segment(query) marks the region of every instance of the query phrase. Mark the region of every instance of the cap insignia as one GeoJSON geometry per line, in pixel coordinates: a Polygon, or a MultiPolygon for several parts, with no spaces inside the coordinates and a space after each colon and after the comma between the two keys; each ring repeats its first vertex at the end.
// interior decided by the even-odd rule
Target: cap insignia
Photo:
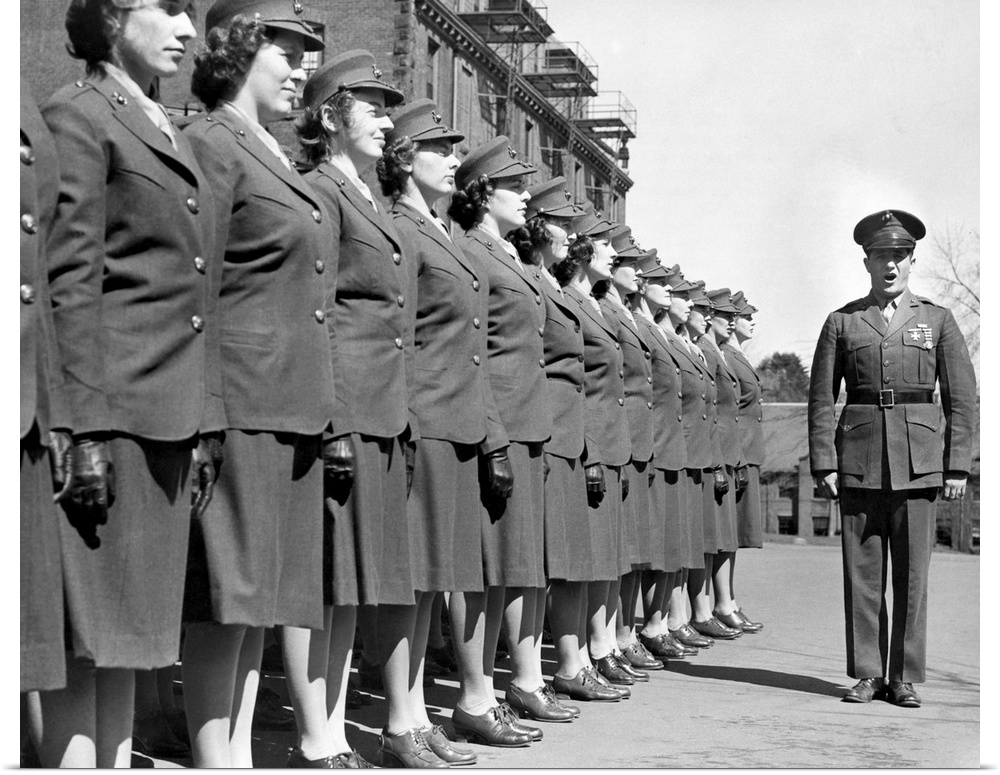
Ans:
{"type": "Polygon", "coordinates": [[[432,111],[431,118],[436,124],[440,124],[442,121],[442,116],[438,113],[436,111],[432,111]]]}
{"type": "Polygon", "coordinates": [[[379,70],[376,65],[373,64],[372,67],[373,74],[376,80],[381,81],[382,77],[382,71],[379,70]]]}
{"type": "Polygon", "coordinates": [[[299,0],[293,0],[293,10],[296,15],[300,15],[304,12],[304,8],[302,4],[299,0]]]}
{"type": "Polygon", "coordinates": [[[564,190],[564,195],[567,201],[569,201],[572,199],[572,195],[568,190],[564,190]]]}
{"type": "Polygon", "coordinates": [[[517,151],[511,147],[509,145],[507,151],[511,159],[516,159],[517,155],[517,151]]]}
{"type": "Polygon", "coordinates": [[[883,222],[888,222],[893,219],[893,215],[891,211],[887,211],[883,214],[882,218],[883,222]]]}
{"type": "Polygon", "coordinates": [[[628,240],[631,245],[635,245],[636,243],[636,241],[634,237],[633,236],[629,236],[628,240]]]}

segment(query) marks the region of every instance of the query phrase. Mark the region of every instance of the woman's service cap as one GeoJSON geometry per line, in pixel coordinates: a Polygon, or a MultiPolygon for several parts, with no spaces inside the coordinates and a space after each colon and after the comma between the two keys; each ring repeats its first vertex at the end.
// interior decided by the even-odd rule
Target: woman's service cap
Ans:
{"type": "Polygon", "coordinates": [[[366,89],[380,90],[384,93],[386,107],[398,105],[404,101],[404,94],[383,80],[382,71],[378,69],[374,56],[367,50],[355,49],[338,55],[318,68],[309,78],[304,86],[303,97],[305,104],[311,109],[315,110],[338,91],[366,89]]]}
{"type": "Polygon", "coordinates": [[[750,315],[757,312],[757,308],[752,305],[747,301],[743,292],[742,291],[738,291],[732,295],[732,302],[739,310],[738,314],[742,316],[750,315]]]}
{"type": "Polygon", "coordinates": [[[690,282],[685,280],[679,265],[675,263],[674,265],[666,270],[668,274],[667,278],[667,282],[671,287],[672,291],[679,293],[691,291],[695,286],[690,282]]]}
{"type": "Polygon", "coordinates": [[[611,233],[611,244],[620,259],[637,259],[643,255],[643,251],[638,245],[634,236],[632,235],[630,227],[623,224],[616,227],[611,233]]]}
{"type": "Polygon", "coordinates": [[[660,278],[665,280],[668,276],[667,268],[663,267],[657,255],[657,250],[654,248],[646,252],[638,259],[637,275],[645,279],[653,279],[660,278]]]}
{"type": "Polygon", "coordinates": [[[862,246],[866,252],[879,248],[896,248],[913,249],[916,241],[922,239],[926,232],[925,225],[915,216],[902,210],[884,210],[865,217],[855,226],[853,238],[856,243],[862,246]]]}
{"type": "Polygon", "coordinates": [[[508,136],[501,135],[472,151],[461,163],[456,173],[456,188],[463,189],[470,182],[484,175],[492,179],[525,175],[537,172],[537,168],[518,159],[518,153],[512,146],[508,136]]]}
{"type": "Polygon", "coordinates": [[[528,203],[526,215],[527,220],[537,216],[542,216],[573,219],[581,216],[585,212],[573,202],[573,196],[567,186],[567,179],[563,176],[557,176],[545,182],[533,186],[528,189],[531,198],[528,203]]]}
{"type": "Polygon", "coordinates": [[[708,291],[707,290],[706,294],[714,311],[738,314],[739,308],[733,302],[731,292],[729,288],[722,288],[708,291]]]}
{"type": "Polygon", "coordinates": [[[295,32],[304,35],[304,46],[306,51],[317,51],[325,48],[325,43],[302,18],[305,8],[300,0],[217,0],[206,13],[205,23],[206,33],[215,28],[228,27],[238,14],[259,22],[270,28],[295,32]]]}
{"type": "Polygon", "coordinates": [[[579,236],[597,237],[602,236],[611,231],[617,226],[614,222],[604,219],[598,211],[595,211],[593,204],[587,201],[579,205],[584,212],[573,223],[573,231],[579,236]]]}
{"type": "Polygon", "coordinates": [[[397,139],[405,136],[414,141],[446,140],[453,143],[463,140],[465,136],[445,124],[436,104],[432,99],[421,98],[400,107],[390,115],[394,127],[386,133],[386,141],[387,145],[397,139]]]}

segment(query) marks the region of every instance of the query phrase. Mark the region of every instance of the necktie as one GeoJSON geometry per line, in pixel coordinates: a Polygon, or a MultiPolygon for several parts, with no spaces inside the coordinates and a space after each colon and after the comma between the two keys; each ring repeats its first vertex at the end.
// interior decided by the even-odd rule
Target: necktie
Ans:
{"type": "Polygon", "coordinates": [[[896,301],[891,299],[885,306],[882,311],[882,316],[885,321],[887,325],[891,323],[892,318],[896,308],[896,301]]]}

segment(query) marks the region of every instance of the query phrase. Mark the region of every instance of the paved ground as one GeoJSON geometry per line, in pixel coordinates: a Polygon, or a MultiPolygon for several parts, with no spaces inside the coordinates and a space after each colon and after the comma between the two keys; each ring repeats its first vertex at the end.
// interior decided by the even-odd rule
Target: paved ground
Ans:
{"type": "MultiPolygon", "coordinates": [[[[670,671],[652,674],[651,682],[635,687],[632,699],[619,704],[583,705],[583,717],[570,724],[541,724],[546,738],[529,749],[500,750],[477,745],[480,768],[745,767],[976,767],[980,765],[980,557],[943,552],[933,554],[929,608],[928,682],[919,688],[925,707],[905,710],[880,701],[865,706],[840,703],[842,692],[853,683],[844,674],[844,645],[840,556],[837,546],[767,543],[762,550],[739,552],[739,597],[746,610],[767,625],[762,633],[715,645],[687,663],[672,662],[670,671]]],[[[349,712],[349,738],[363,755],[374,757],[385,704],[378,696],[370,707],[349,712]]],[[[268,733],[255,740],[255,761],[259,767],[283,767],[295,738],[292,733],[268,733]]],[[[442,678],[428,694],[433,719],[448,726],[458,683],[442,678]]],[[[157,767],[190,766],[190,761],[154,761],[157,767]]],[[[283,693],[282,678],[268,677],[267,685],[283,693]]],[[[497,689],[503,689],[508,675],[500,670],[497,689]]],[[[551,674],[555,664],[546,662],[545,672],[551,674]]]]}

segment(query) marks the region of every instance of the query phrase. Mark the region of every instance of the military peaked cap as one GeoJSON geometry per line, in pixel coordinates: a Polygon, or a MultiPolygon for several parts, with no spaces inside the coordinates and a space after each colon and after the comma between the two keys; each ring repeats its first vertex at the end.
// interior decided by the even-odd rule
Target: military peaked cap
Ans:
{"type": "Polygon", "coordinates": [[[304,87],[303,98],[306,105],[314,110],[324,103],[338,91],[368,89],[380,90],[385,94],[385,106],[389,107],[403,103],[404,94],[383,80],[382,71],[377,68],[374,56],[369,51],[357,49],[342,53],[319,67],[309,78],[304,87]]]}
{"type": "Polygon", "coordinates": [[[900,210],[884,210],[865,217],[855,226],[853,238],[856,243],[862,246],[866,252],[879,248],[913,248],[916,241],[924,237],[926,232],[925,226],[916,216],[900,210]]]}
{"type": "Polygon", "coordinates": [[[317,51],[325,48],[325,43],[302,18],[305,8],[300,0],[217,0],[207,12],[205,21],[206,35],[211,29],[228,27],[237,15],[241,15],[250,20],[256,20],[268,27],[295,32],[304,35],[304,46],[306,51],[317,51]]]}

